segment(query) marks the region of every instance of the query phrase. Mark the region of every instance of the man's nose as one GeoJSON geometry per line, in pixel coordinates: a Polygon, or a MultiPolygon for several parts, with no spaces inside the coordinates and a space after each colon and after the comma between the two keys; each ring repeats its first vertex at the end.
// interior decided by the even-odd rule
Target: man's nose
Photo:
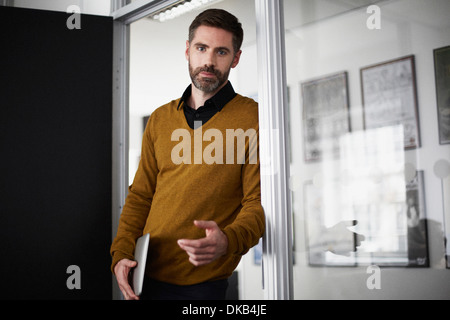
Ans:
{"type": "Polygon", "coordinates": [[[215,66],[216,62],[216,57],[213,51],[206,53],[205,61],[204,61],[206,66],[211,67],[211,66],[215,66]]]}

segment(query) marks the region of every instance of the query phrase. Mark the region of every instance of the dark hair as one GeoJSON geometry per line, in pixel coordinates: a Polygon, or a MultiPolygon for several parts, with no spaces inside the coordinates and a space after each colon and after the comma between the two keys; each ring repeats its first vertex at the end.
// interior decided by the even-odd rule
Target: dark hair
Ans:
{"type": "Polygon", "coordinates": [[[189,42],[192,42],[196,31],[198,27],[202,26],[208,26],[223,29],[232,33],[233,35],[233,46],[236,54],[240,49],[243,41],[244,33],[242,27],[242,25],[236,17],[228,12],[224,10],[220,9],[208,9],[199,14],[194,20],[191,24],[189,28],[189,42]]]}

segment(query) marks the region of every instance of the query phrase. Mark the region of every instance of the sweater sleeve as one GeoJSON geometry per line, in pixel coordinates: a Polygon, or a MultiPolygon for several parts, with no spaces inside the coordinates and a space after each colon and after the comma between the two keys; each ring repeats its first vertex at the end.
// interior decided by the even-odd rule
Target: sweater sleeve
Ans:
{"type": "Polygon", "coordinates": [[[152,129],[154,121],[154,116],[152,115],[149,120],[143,136],[141,156],[140,162],[133,183],[128,189],[128,194],[120,218],[117,234],[111,246],[110,252],[112,257],[112,262],[111,269],[114,273],[114,266],[122,259],[134,259],[134,252],[136,240],[143,234],[143,230],[149,213],[156,186],[156,180],[158,172],[157,164],[155,156],[154,145],[152,137],[152,129]]]}
{"type": "Polygon", "coordinates": [[[241,175],[243,191],[242,207],[234,222],[223,229],[228,239],[228,250],[227,254],[243,255],[259,242],[259,239],[263,236],[265,229],[265,221],[264,212],[261,203],[260,178],[260,169],[258,153],[258,139],[256,134],[254,141],[249,141],[248,147],[246,151],[246,156],[248,160],[242,166],[242,171],[241,175]],[[251,159],[257,159],[256,163],[251,161],[251,159]]]}

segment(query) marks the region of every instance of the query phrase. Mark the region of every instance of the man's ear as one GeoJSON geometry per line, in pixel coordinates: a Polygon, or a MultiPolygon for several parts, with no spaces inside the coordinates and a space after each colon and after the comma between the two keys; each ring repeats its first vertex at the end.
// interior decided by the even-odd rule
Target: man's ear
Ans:
{"type": "Polygon", "coordinates": [[[189,40],[186,40],[186,49],[185,54],[186,60],[189,60],[189,47],[190,45],[189,40]]]}
{"type": "Polygon", "coordinates": [[[235,55],[233,62],[231,66],[231,68],[235,68],[238,64],[239,63],[242,52],[242,50],[239,50],[235,55]]]}

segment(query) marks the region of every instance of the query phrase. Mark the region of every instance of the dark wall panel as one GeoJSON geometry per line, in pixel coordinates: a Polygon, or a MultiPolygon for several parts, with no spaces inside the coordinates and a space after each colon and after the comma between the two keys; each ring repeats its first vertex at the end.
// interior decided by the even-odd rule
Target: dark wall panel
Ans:
{"type": "Polygon", "coordinates": [[[111,239],[111,161],[112,117],[112,18],[81,15],[81,29],[69,30],[65,24],[70,14],[37,10],[0,7],[0,226],[0,275],[0,299],[111,299],[111,280],[109,250],[111,239]],[[69,289],[65,284],[70,275],[66,271],[71,264],[80,267],[80,289],[69,289]]]}

